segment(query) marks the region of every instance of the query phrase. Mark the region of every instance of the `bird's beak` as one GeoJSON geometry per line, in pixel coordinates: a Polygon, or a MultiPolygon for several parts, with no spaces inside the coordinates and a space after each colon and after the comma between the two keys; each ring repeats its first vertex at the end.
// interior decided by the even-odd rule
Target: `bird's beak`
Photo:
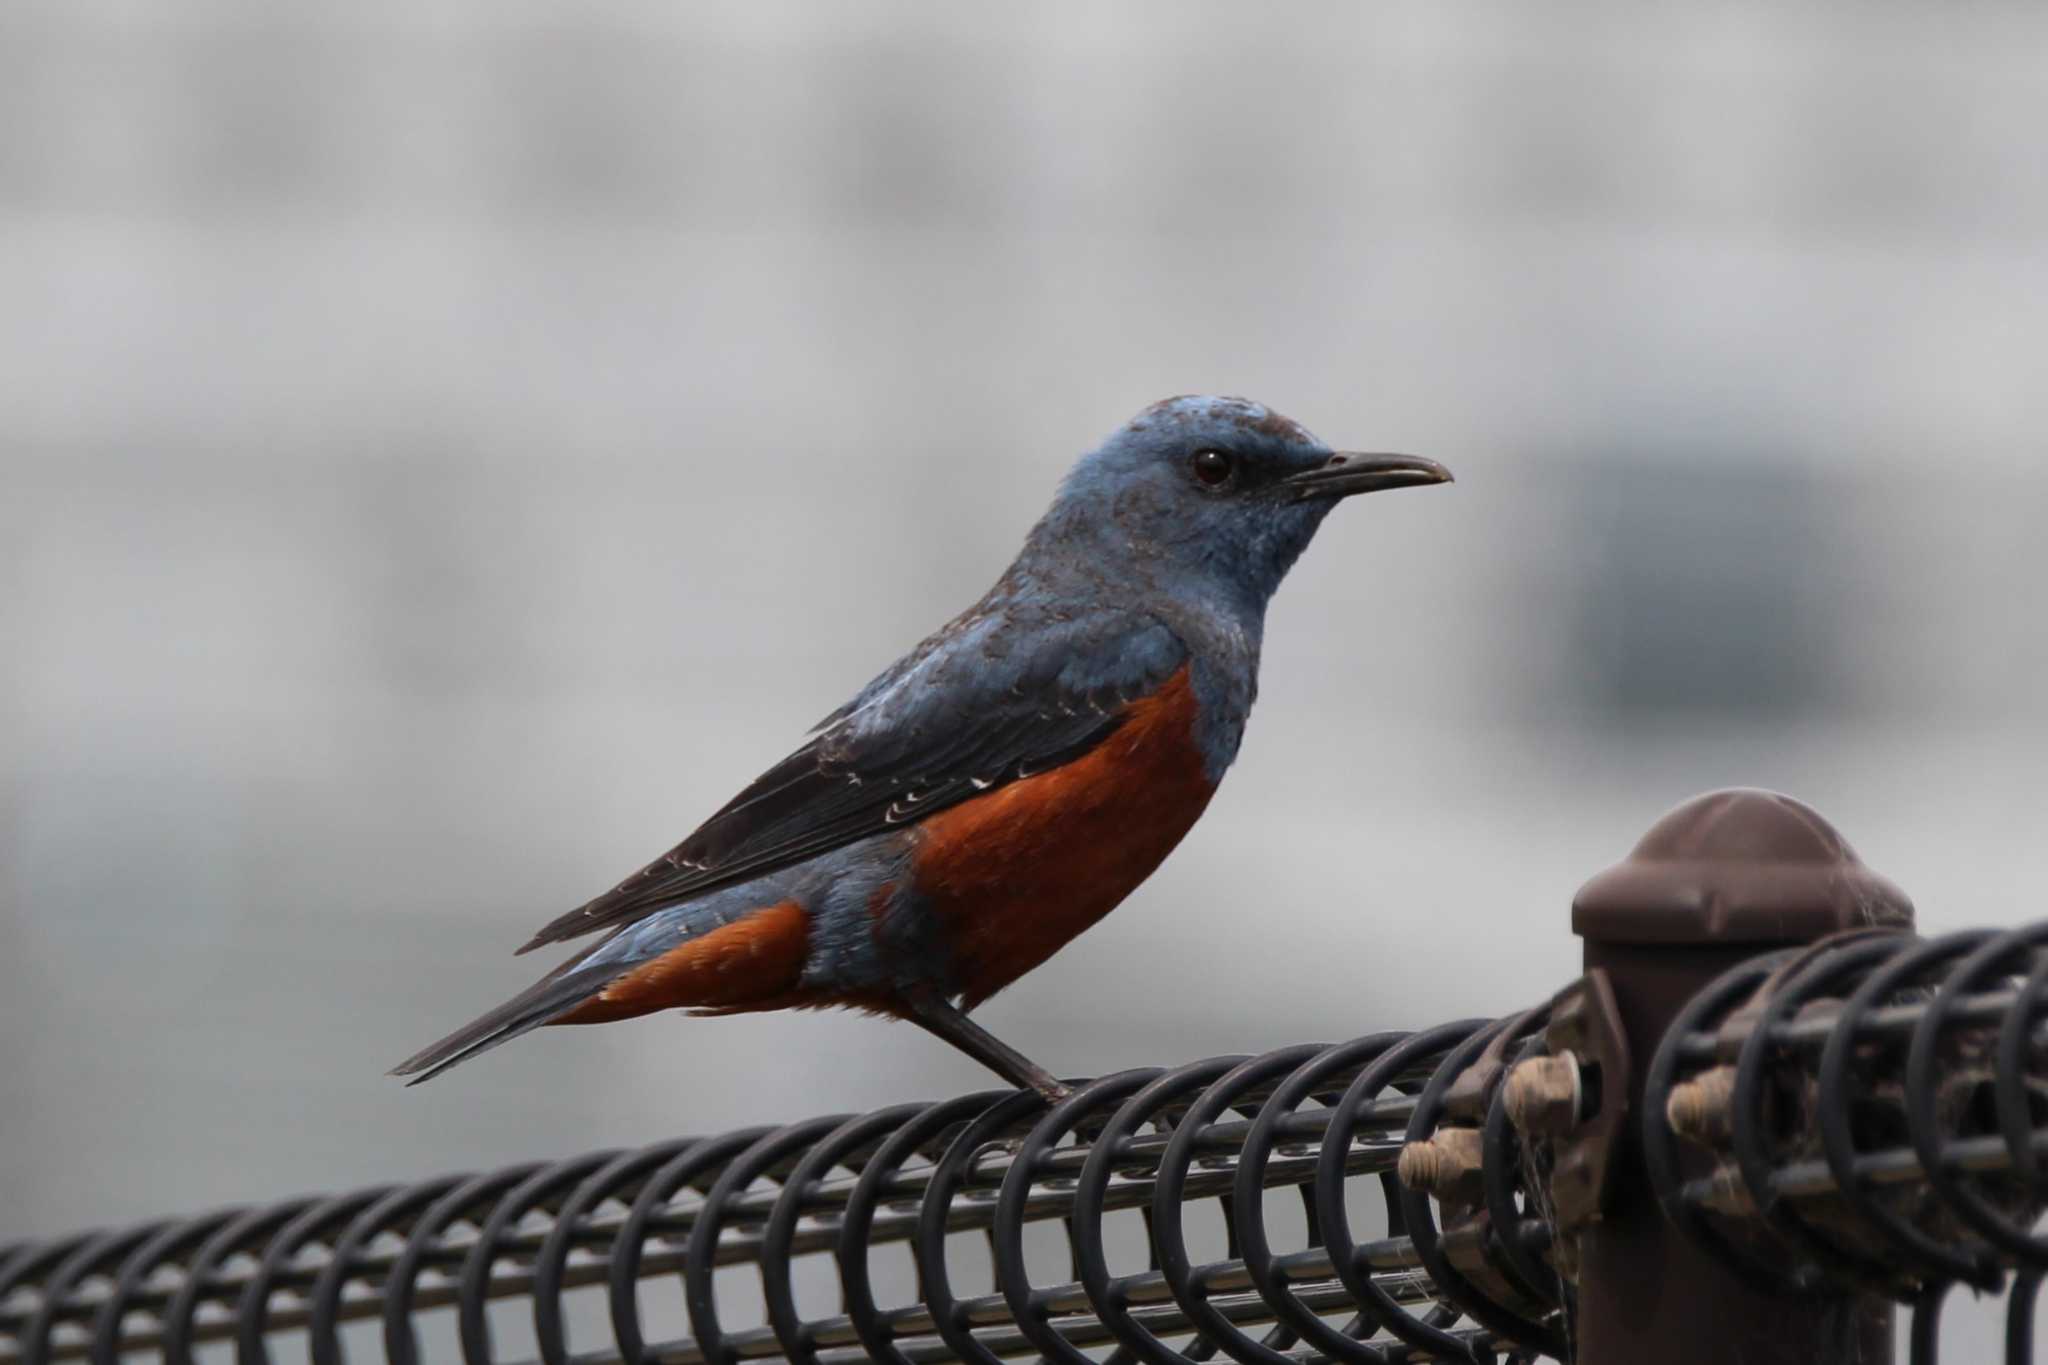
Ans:
{"type": "Polygon", "coordinates": [[[1407,454],[1334,453],[1323,465],[1281,480],[1281,487],[1291,489],[1296,500],[1332,500],[1378,490],[1453,482],[1451,471],[1436,461],[1407,454]]]}

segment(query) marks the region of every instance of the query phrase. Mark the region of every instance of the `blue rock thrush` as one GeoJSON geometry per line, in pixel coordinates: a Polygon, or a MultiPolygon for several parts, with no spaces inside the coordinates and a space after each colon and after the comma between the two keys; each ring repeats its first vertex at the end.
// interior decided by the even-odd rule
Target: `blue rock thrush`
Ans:
{"type": "Polygon", "coordinates": [[[538,932],[522,951],[604,930],[606,936],[527,990],[395,1068],[420,1080],[541,1025],[608,1021],[678,1007],[704,1014],[845,1005],[911,1020],[1019,1085],[1064,1094],[1056,1079],[966,1016],[1115,907],[1164,861],[1201,814],[1236,754],[1255,694],[1266,604],[1336,502],[1356,493],[1450,481],[1442,465],[1415,456],[1338,454],[1294,422],[1246,399],[1182,396],[1153,405],[1076,464],[1013,564],[979,602],[917,646],[819,724],[809,739],[659,860],[538,932]]]}

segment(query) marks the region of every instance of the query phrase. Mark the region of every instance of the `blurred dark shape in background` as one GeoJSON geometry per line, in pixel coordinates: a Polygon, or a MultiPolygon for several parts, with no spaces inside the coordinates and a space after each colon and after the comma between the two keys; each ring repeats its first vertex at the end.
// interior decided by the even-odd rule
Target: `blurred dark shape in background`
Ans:
{"type": "Polygon", "coordinates": [[[1586,544],[1596,547],[1578,580],[1578,629],[1571,642],[1585,667],[1582,721],[1590,727],[1654,726],[1676,713],[1768,722],[1838,711],[1848,700],[1836,634],[1843,626],[1828,590],[1833,574],[1829,497],[1808,462],[1701,450],[1652,467],[1618,456],[1573,465],[1586,544]]]}

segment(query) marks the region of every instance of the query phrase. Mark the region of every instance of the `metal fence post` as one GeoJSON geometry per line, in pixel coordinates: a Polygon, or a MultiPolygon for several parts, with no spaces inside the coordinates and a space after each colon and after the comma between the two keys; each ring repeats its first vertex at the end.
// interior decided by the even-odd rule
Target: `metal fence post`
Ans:
{"type": "Polygon", "coordinates": [[[1619,1148],[1612,1206],[1581,1238],[1575,1360],[1580,1365],[1888,1365],[1893,1359],[1891,1306],[1877,1297],[1799,1300],[1753,1286],[1685,1239],[1660,1213],[1645,1178],[1634,1133],[1641,1120],[1644,1071],[1659,1039],[1689,996],[1735,963],[1771,948],[1808,943],[1832,933],[1861,926],[1911,924],[1912,904],[1899,889],[1864,866],[1833,827],[1809,807],[1777,793],[1736,788],[1695,797],[1657,821],[1624,861],[1588,881],[1573,902],[1573,930],[1584,939],[1584,967],[1605,969],[1635,1055],[1628,1083],[1631,1128],[1619,1148]]]}

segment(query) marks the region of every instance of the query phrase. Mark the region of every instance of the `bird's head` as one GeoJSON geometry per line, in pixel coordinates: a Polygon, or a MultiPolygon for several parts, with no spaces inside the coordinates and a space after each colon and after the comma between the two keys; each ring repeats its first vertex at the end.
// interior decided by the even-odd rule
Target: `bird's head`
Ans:
{"type": "Polygon", "coordinates": [[[1233,397],[1182,396],[1155,403],[1079,461],[1064,483],[1047,523],[1133,560],[1132,568],[1220,592],[1256,610],[1262,608],[1337,502],[1353,494],[1451,481],[1450,471],[1431,460],[1405,455],[1337,453],[1300,425],[1255,402],[1233,397]]]}

